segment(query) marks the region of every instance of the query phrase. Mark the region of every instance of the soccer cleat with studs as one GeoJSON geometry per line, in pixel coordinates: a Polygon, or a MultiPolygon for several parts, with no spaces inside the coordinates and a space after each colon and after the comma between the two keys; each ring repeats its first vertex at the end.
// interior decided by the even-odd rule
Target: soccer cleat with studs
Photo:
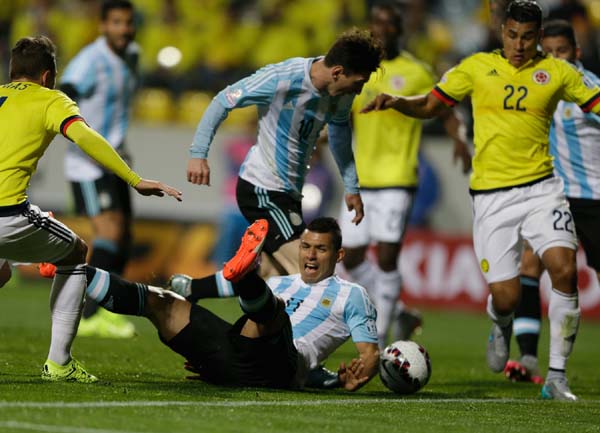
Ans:
{"type": "Polygon", "coordinates": [[[540,385],[544,383],[544,379],[540,374],[536,356],[524,355],[520,361],[511,360],[507,361],[504,369],[504,373],[508,380],[515,382],[531,382],[540,385]]]}
{"type": "Polygon", "coordinates": [[[242,238],[241,244],[235,255],[224,265],[223,272],[224,278],[232,282],[237,282],[250,271],[256,268],[260,255],[263,246],[268,232],[268,221],[264,219],[259,219],[250,225],[246,230],[242,238]]]}
{"type": "Polygon", "coordinates": [[[497,373],[503,371],[509,357],[510,349],[510,340],[512,333],[512,321],[509,325],[503,328],[495,324],[493,326],[488,339],[486,354],[487,363],[490,370],[497,373]]]}
{"type": "Polygon", "coordinates": [[[72,358],[66,365],[62,366],[48,359],[43,367],[41,377],[43,380],[55,382],[64,382],[93,383],[97,382],[98,378],[87,372],[83,366],[76,360],[72,358]]]}
{"type": "Polygon", "coordinates": [[[169,279],[167,283],[165,288],[182,296],[185,298],[189,297],[191,294],[191,287],[192,277],[184,274],[173,274],[169,279]]]}
{"type": "Polygon", "coordinates": [[[550,399],[564,401],[577,401],[578,397],[573,394],[570,389],[567,380],[564,376],[559,378],[546,380],[546,381],[541,391],[541,395],[543,399],[550,399]]]}
{"type": "Polygon", "coordinates": [[[137,335],[135,325],[128,320],[123,316],[108,311],[103,308],[99,308],[93,315],[87,318],[82,318],[79,324],[77,335],[80,337],[97,337],[102,338],[125,339],[132,338],[137,335]]]}

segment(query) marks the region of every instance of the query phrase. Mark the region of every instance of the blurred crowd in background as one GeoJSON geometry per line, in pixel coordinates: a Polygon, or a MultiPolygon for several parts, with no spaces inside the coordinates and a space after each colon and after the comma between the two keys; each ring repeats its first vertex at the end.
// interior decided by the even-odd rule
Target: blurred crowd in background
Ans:
{"type": "MultiPolygon", "coordinates": [[[[213,94],[225,86],[264,65],[295,56],[312,56],[325,53],[337,34],[353,26],[365,27],[368,9],[377,0],[137,0],[135,4],[137,8],[138,31],[137,40],[142,49],[141,61],[143,89],[139,94],[136,115],[143,120],[162,120],[194,125],[213,94]]],[[[402,45],[419,58],[432,65],[439,75],[463,57],[475,51],[494,48],[497,44],[492,12],[507,0],[397,0],[405,10],[405,36],[402,45]]],[[[28,35],[46,34],[56,42],[59,50],[58,64],[59,70],[85,45],[94,40],[98,35],[99,0],[1,0],[0,5],[0,81],[6,82],[8,56],[10,48],[18,38],[28,35]]],[[[547,16],[569,18],[574,23],[582,49],[586,66],[594,72],[600,72],[600,59],[597,42],[600,23],[600,0],[538,0],[547,16]]]]}

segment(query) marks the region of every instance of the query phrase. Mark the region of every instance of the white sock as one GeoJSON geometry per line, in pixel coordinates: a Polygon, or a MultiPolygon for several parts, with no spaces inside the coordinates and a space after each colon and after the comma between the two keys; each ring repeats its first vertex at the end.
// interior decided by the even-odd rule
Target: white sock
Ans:
{"type": "Polygon", "coordinates": [[[394,315],[397,301],[401,291],[402,278],[400,272],[396,270],[390,272],[378,271],[375,281],[375,295],[374,300],[377,311],[377,319],[376,324],[378,332],[379,342],[380,346],[384,347],[391,321],[394,315]]]}
{"type": "Polygon", "coordinates": [[[572,351],[579,324],[580,316],[580,309],[578,303],[578,293],[570,295],[560,292],[553,288],[550,295],[548,315],[550,326],[550,354],[549,367],[558,370],[565,370],[568,357],[572,351]]]}
{"type": "Polygon", "coordinates": [[[493,298],[490,293],[487,300],[487,311],[488,315],[493,322],[502,328],[504,328],[512,324],[513,317],[514,313],[508,314],[510,315],[503,316],[497,313],[493,306],[492,298],[493,298]]]}
{"type": "Polygon", "coordinates": [[[77,332],[79,322],[82,308],[86,285],[86,281],[85,264],[70,266],[58,266],[52,285],[50,297],[50,304],[52,323],[51,341],[49,350],[48,359],[60,365],[65,365],[71,358],[70,352],[72,343],[77,332]]]}
{"type": "Polygon", "coordinates": [[[376,276],[378,272],[378,269],[370,260],[366,259],[356,267],[350,270],[349,271],[346,267],[346,271],[352,281],[364,287],[368,292],[372,299],[374,299],[376,293],[375,286],[376,276]]]}

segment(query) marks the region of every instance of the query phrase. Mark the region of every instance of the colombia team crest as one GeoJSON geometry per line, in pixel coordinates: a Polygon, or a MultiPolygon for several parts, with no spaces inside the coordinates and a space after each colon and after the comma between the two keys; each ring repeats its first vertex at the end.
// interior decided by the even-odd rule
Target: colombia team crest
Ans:
{"type": "Polygon", "coordinates": [[[533,81],[538,84],[543,85],[547,84],[550,80],[550,74],[545,70],[539,69],[535,71],[534,70],[532,77],[533,81]]]}

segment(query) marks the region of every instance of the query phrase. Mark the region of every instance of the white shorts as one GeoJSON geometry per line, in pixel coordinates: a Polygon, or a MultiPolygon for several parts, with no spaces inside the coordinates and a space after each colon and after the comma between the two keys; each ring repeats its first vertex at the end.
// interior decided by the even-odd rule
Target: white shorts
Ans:
{"type": "Polygon", "coordinates": [[[62,259],[73,251],[78,236],[62,223],[50,217],[48,213],[41,211],[36,205],[29,205],[29,208],[16,215],[0,217],[0,257],[11,261],[36,263],[45,262],[53,263],[62,259]]]}
{"type": "Polygon", "coordinates": [[[473,200],[474,219],[473,224],[473,239],[475,252],[485,279],[489,283],[504,281],[518,276],[520,272],[520,262],[523,244],[523,240],[527,240],[536,254],[541,255],[551,247],[577,248],[577,238],[573,221],[568,202],[564,196],[562,179],[555,177],[528,186],[512,188],[508,190],[474,195],[473,200]]]}
{"type": "Polygon", "coordinates": [[[343,246],[351,248],[366,246],[373,242],[379,242],[398,243],[402,240],[413,203],[414,191],[400,188],[396,189],[366,190],[361,191],[365,216],[361,223],[356,225],[352,222],[354,211],[349,212],[343,202],[339,220],[342,232],[343,246]]]}

